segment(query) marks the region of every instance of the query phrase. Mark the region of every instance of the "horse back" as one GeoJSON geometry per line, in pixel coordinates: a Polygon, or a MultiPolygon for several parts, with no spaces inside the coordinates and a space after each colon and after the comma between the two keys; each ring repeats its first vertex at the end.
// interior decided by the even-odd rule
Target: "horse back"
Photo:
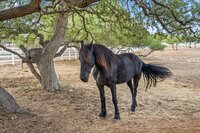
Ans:
{"type": "Polygon", "coordinates": [[[141,59],[137,56],[133,54],[129,53],[126,53],[118,55],[117,54],[118,58],[118,66],[117,79],[117,83],[124,83],[129,81],[130,80],[136,75],[136,76],[141,74],[142,70],[142,63],[141,59]]]}

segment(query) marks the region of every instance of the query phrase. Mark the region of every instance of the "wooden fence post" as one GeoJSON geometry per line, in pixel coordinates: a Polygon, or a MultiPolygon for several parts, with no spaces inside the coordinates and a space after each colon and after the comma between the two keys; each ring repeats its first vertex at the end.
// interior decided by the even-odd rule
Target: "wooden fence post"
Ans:
{"type": "Polygon", "coordinates": [[[68,53],[69,55],[69,60],[71,60],[71,51],[70,50],[72,49],[69,49],[68,53]]]}
{"type": "Polygon", "coordinates": [[[74,49],[75,55],[75,59],[77,59],[77,56],[76,49],[74,49]]]}
{"type": "Polygon", "coordinates": [[[13,53],[11,59],[12,57],[12,65],[15,65],[15,60],[14,55],[13,53]]]}
{"type": "Polygon", "coordinates": [[[63,57],[64,52],[61,56],[61,60],[65,59],[63,57]]]}

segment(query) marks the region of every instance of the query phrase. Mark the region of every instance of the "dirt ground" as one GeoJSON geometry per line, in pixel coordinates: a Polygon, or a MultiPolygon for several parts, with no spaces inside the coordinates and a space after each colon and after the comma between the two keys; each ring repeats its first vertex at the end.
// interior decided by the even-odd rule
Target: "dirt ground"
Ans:
{"type": "Polygon", "coordinates": [[[106,119],[99,119],[98,116],[100,108],[99,92],[91,75],[90,79],[88,83],[84,83],[79,80],[79,61],[60,61],[56,62],[56,70],[62,85],[62,91],[56,93],[44,92],[39,84],[29,71],[28,67],[21,68],[21,64],[14,66],[0,66],[0,84],[8,90],[15,98],[22,108],[26,109],[26,113],[20,114],[6,114],[2,112],[0,114],[0,132],[13,133],[56,133],[54,132],[63,133],[81,132],[98,133],[138,133],[142,132],[157,133],[200,133],[200,48],[182,48],[176,52],[169,49],[152,53],[150,56],[143,60],[147,63],[159,64],[169,68],[173,72],[173,77],[162,82],[159,82],[157,86],[145,92],[145,86],[142,78],[141,79],[138,92],[138,107],[135,113],[130,113],[131,97],[130,92],[126,84],[118,85],[117,90],[118,99],[121,116],[121,121],[117,122],[113,122],[114,111],[111,96],[110,90],[106,88],[107,107],[108,115],[106,119]]]}

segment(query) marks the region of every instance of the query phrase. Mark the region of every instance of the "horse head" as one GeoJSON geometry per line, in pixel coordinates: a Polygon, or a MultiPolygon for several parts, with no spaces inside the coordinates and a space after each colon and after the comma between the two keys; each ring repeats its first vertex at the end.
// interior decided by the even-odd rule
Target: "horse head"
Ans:
{"type": "Polygon", "coordinates": [[[90,44],[86,44],[86,46],[82,40],[81,42],[81,47],[79,52],[80,68],[80,79],[84,82],[88,82],[89,75],[90,73],[92,68],[95,64],[94,49],[93,50],[92,41],[90,44]]]}

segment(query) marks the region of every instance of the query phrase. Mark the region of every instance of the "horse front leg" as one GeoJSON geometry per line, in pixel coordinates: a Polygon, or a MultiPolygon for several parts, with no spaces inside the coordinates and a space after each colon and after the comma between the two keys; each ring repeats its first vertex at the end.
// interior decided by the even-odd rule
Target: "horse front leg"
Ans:
{"type": "Polygon", "coordinates": [[[118,104],[116,92],[116,84],[114,85],[111,87],[110,87],[112,95],[112,99],[114,106],[115,110],[115,114],[114,119],[119,120],[120,119],[120,115],[118,107],[118,104]]]}
{"type": "Polygon", "coordinates": [[[107,114],[106,109],[106,102],[104,89],[104,85],[101,85],[97,83],[97,86],[99,90],[101,103],[101,110],[99,116],[99,117],[104,118],[105,118],[107,114]]]}

